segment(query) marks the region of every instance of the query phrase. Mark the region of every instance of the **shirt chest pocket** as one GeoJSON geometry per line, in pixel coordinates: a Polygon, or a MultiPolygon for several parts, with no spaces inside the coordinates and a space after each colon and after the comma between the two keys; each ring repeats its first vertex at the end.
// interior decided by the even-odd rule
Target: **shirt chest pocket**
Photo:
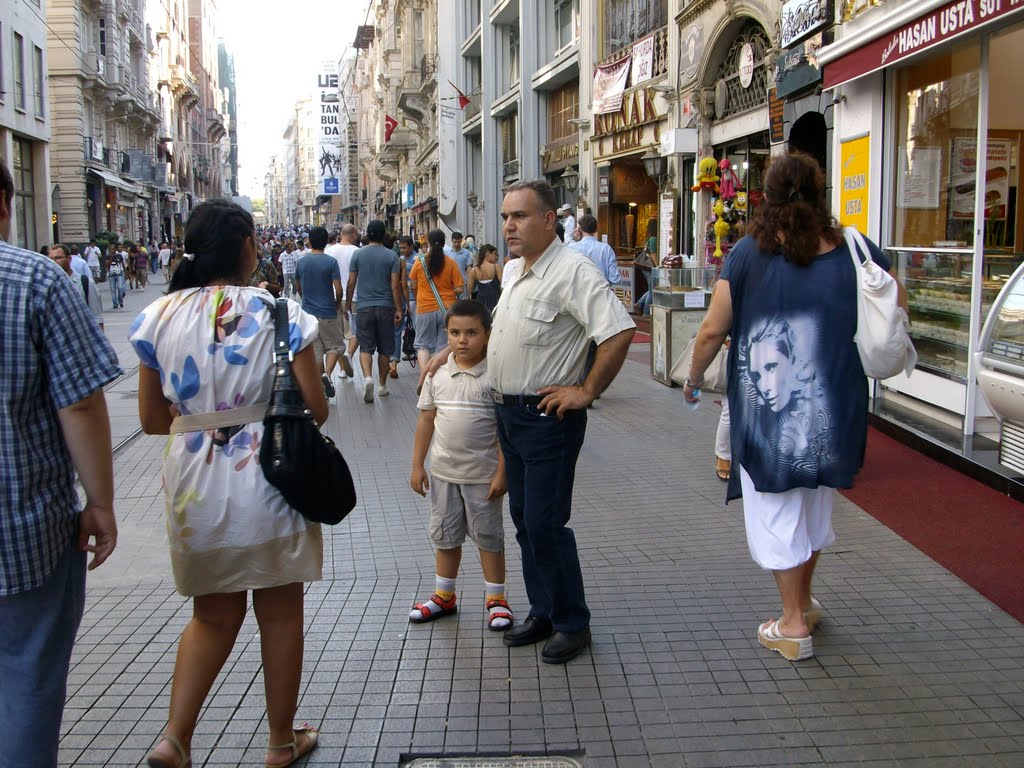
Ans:
{"type": "Polygon", "coordinates": [[[526,299],[522,306],[522,336],[521,343],[526,346],[549,346],[553,341],[558,313],[558,305],[548,301],[537,299],[526,299]]]}

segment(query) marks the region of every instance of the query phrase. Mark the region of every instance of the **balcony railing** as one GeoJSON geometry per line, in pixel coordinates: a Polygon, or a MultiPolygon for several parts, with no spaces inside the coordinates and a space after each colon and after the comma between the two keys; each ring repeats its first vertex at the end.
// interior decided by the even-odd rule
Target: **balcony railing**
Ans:
{"type": "Polygon", "coordinates": [[[425,82],[432,78],[437,69],[437,55],[427,54],[422,57],[420,64],[421,81],[425,82]]]}
{"type": "MultiPolygon", "coordinates": [[[[652,67],[652,79],[655,79],[668,72],[668,25],[654,31],[654,49],[652,67]]],[[[624,56],[631,54],[634,44],[648,35],[644,35],[637,39],[607,55],[598,62],[599,66],[611,63],[620,59],[624,56]]]]}

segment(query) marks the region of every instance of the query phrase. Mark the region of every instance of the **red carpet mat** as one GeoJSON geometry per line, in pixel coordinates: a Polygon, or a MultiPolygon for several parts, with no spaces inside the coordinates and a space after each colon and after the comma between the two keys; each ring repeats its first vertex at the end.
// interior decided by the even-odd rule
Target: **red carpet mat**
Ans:
{"type": "Polygon", "coordinates": [[[842,492],[846,497],[1017,619],[1024,621],[1024,505],[913,450],[870,427],[865,465],[852,490],[842,492]]]}

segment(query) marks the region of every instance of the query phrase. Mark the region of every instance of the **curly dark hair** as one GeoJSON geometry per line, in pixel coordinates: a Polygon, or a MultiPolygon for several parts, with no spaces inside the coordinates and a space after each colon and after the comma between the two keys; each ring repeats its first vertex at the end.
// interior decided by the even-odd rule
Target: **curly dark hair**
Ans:
{"type": "Polygon", "coordinates": [[[243,284],[247,282],[249,275],[243,275],[242,257],[245,240],[256,236],[252,215],[235,203],[227,199],[213,199],[200,204],[192,212],[187,222],[184,241],[184,252],[195,258],[182,259],[174,271],[169,288],[170,292],[204,286],[218,279],[231,279],[243,284]]]}
{"type": "Polygon", "coordinates": [[[762,251],[781,252],[787,260],[799,266],[808,266],[817,255],[821,238],[836,246],[843,240],[842,229],[833,216],[826,200],[824,173],[816,160],[806,153],[792,152],[772,160],[765,177],[764,186],[764,200],[748,229],[748,234],[755,238],[762,251]]]}

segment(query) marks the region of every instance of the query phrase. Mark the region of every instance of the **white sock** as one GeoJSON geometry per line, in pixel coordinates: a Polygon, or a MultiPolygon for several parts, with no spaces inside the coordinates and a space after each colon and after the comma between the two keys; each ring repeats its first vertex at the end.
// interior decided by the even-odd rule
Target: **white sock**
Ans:
{"type": "MultiPolygon", "coordinates": [[[[485,594],[487,602],[497,599],[505,599],[505,583],[493,583],[485,581],[485,594]]],[[[499,606],[496,606],[489,609],[489,623],[496,628],[503,629],[511,625],[510,621],[504,617],[491,619],[490,616],[497,612],[507,612],[511,613],[510,609],[506,609],[499,606]]]]}
{"type": "MultiPolygon", "coordinates": [[[[456,579],[447,578],[435,575],[435,592],[437,596],[446,601],[455,596],[456,579]]],[[[434,614],[438,613],[442,610],[442,606],[437,603],[433,595],[429,599],[422,604],[430,614],[434,614]]],[[[417,608],[414,607],[410,612],[410,618],[417,620],[424,618],[425,614],[417,608]]]]}

